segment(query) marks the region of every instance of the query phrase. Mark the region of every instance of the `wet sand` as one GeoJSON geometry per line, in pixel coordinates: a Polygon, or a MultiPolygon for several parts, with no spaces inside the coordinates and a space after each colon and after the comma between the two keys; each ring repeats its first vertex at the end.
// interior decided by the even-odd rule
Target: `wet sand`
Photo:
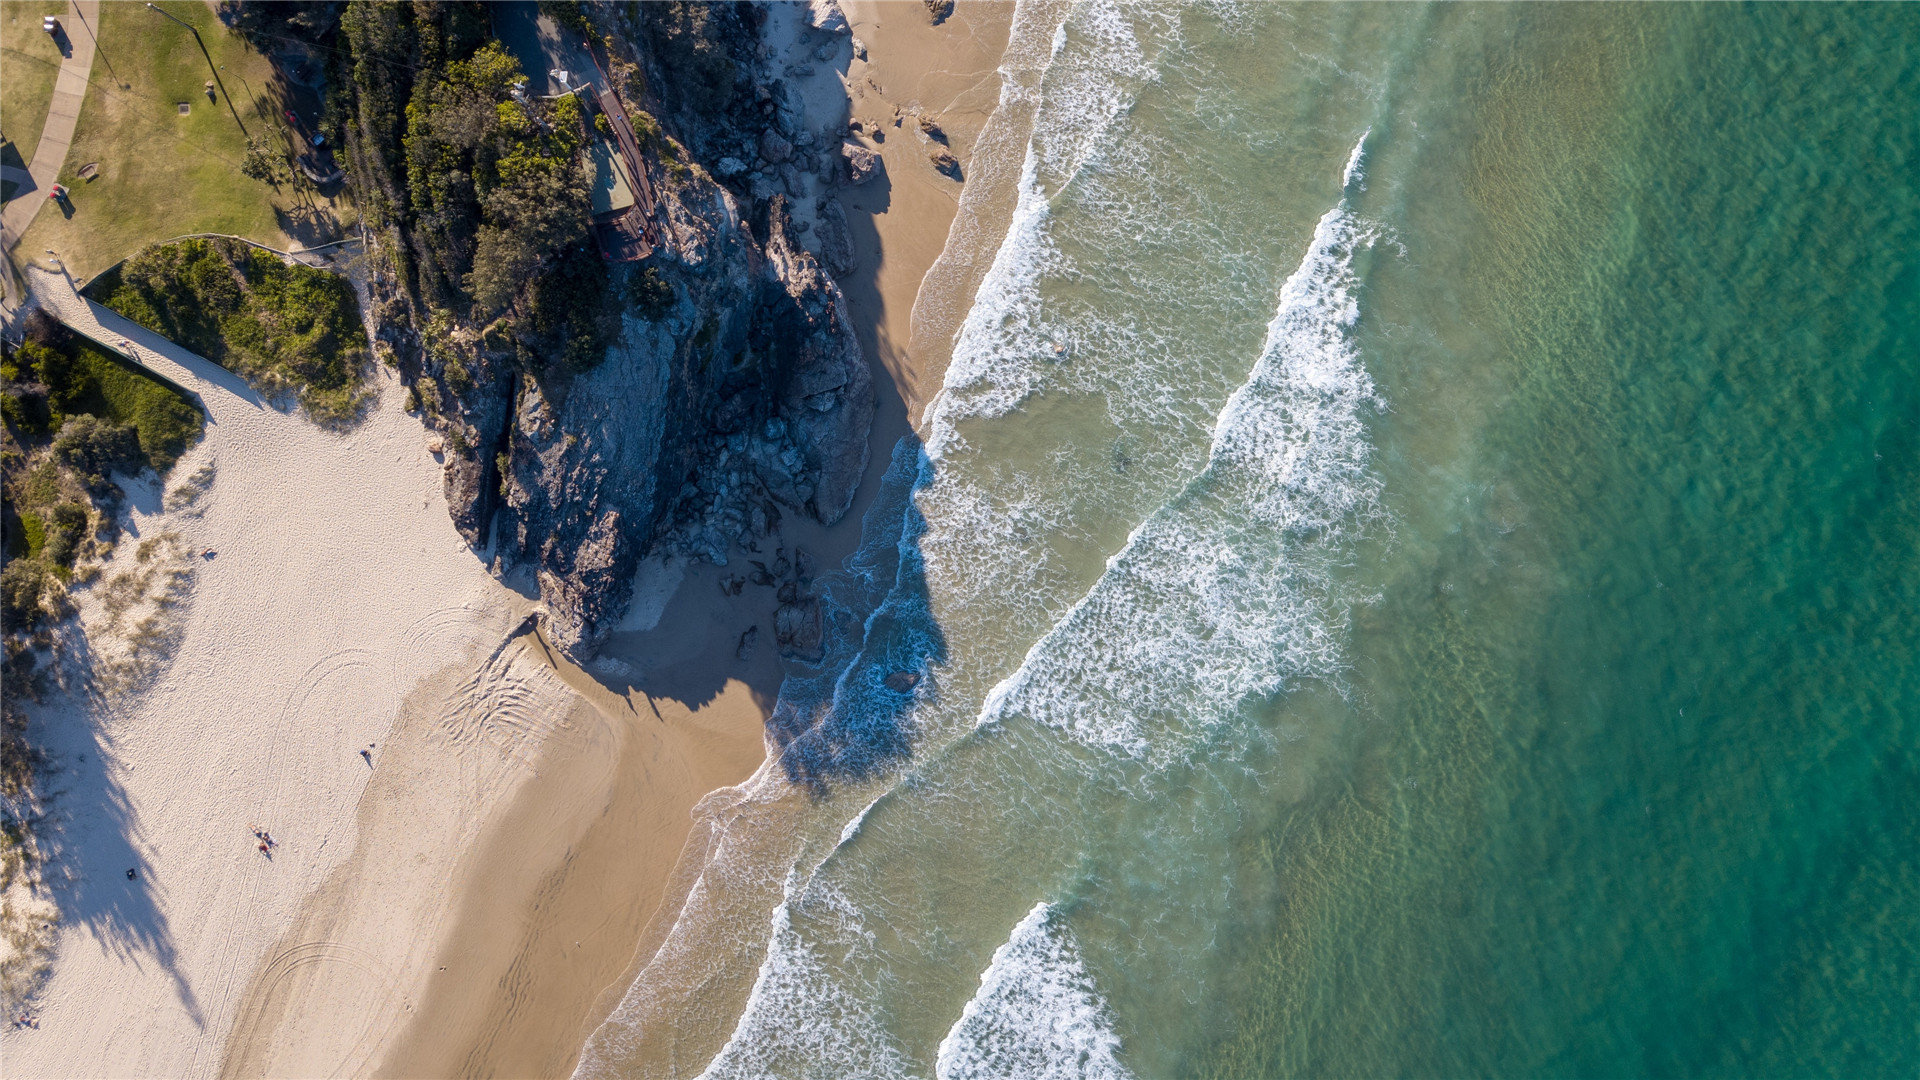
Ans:
{"type": "MultiPolygon", "coordinates": [[[[377,1057],[376,1076],[551,1075],[569,1074],[586,1039],[616,1006],[657,945],[705,855],[700,836],[692,835],[696,804],[768,767],[763,726],[780,684],[771,589],[749,586],[738,596],[725,596],[720,583],[743,570],[738,551],[734,567],[689,566],[676,585],[670,572],[655,593],[670,593],[652,628],[617,634],[587,672],[570,665],[528,635],[529,652],[579,695],[566,735],[548,742],[530,778],[485,827],[447,883],[447,894],[459,898],[437,936],[441,942],[420,990],[400,1005],[404,1022],[377,1057]],[[741,634],[760,628],[745,661],[736,656],[741,634]]],[[[868,474],[849,514],[830,528],[786,516],[778,536],[759,543],[805,548],[822,570],[836,566],[858,545],[860,517],[876,491],[888,455],[938,387],[947,345],[958,319],[913,321],[921,280],[946,246],[963,187],[934,169],[916,118],[925,115],[939,124],[963,166],[1000,93],[996,65],[1012,4],[971,4],[937,28],[917,3],[849,3],[848,14],[871,62],[855,61],[848,77],[853,116],[883,128],[884,177],[838,192],[847,209],[860,267],[839,280],[875,374],[878,402],[868,474]]],[[[651,622],[645,598],[636,600],[637,622],[651,622]]]]}

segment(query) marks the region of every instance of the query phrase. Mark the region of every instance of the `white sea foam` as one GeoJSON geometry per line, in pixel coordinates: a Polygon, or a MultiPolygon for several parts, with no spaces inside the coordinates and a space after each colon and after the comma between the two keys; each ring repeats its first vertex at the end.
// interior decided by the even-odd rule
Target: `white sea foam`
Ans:
{"type": "Polygon", "coordinates": [[[1006,233],[961,326],[938,399],[930,410],[929,455],[937,460],[956,443],[955,423],[963,418],[1004,415],[1040,388],[1054,363],[1071,345],[1062,329],[1044,317],[1038,281],[1067,269],[1050,231],[1052,201],[1089,165],[1113,147],[1115,130],[1143,86],[1156,76],[1148,45],[1141,40],[1141,23],[1151,37],[1171,34],[1172,18],[1148,7],[1125,7],[1108,0],[1075,5],[1054,32],[1052,60],[1041,83],[1042,100],[1022,165],[1016,204],[1006,233]]]}
{"type": "Polygon", "coordinates": [[[1094,986],[1072,936],[1048,903],[1040,902],[1015,927],[1008,941],[996,950],[977,991],[938,1048],[936,1075],[940,1080],[1017,1077],[1033,1080],[1121,1080],[1131,1075],[1118,1059],[1120,1044],[1109,1008],[1094,986]]]}
{"type": "Polygon", "coordinates": [[[1354,146],[1342,175],[1342,188],[1346,191],[1360,190],[1364,190],[1365,143],[1371,132],[1370,127],[1354,146]]]}
{"type": "Polygon", "coordinates": [[[816,879],[801,887],[790,874],[785,899],[774,909],[769,946],[744,1010],[726,1044],[701,1074],[701,1079],[787,1077],[903,1077],[909,1074],[906,1059],[877,1020],[868,1002],[829,967],[827,948],[843,954],[871,943],[850,901],[816,879]]]}
{"type": "Polygon", "coordinates": [[[1217,422],[1207,465],[1186,489],[1136,529],[1091,590],[1028,653],[1019,669],[988,695],[978,723],[988,725],[1017,714],[1070,731],[1083,741],[1145,758],[1171,750],[1185,738],[1203,734],[1247,697],[1275,692],[1289,679],[1336,675],[1346,611],[1331,573],[1356,526],[1373,512],[1379,481],[1370,471],[1365,415],[1380,404],[1351,336],[1358,311],[1354,256],[1375,237],[1343,201],[1320,220],[1303,261],[1285,283],[1259,359],[1246,383],[1230,397],[1217,422]]]}

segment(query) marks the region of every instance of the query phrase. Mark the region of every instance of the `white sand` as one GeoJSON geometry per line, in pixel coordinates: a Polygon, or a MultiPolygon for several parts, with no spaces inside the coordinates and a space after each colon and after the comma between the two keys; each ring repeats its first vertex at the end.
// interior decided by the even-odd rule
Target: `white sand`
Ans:
{"type": "MultiPolygon", "coordinates": [[[[378,374],[379,404],[359,427],[341,436],[266,405],[231,374],[95,308],[105,339],[132,338],[149,366],[198,394],[210,414],[205,439],[173,470],[172,485],[212,465],[211,486],[191,509],[165,513],[151,485],[128,485],[134,505],[112,567],[80,598],[88,621],[101,623],[104,585],[135,562],[141,540],[176,533],[146,564],[192,566],[188,604],[160,616],[157,638],[173,641],[173,657],[144,692],[104,690],[89,701],[40,709],[35,736],[52,750],[50,842],[62,851],[54,890],[64,912],[55,967],[37,1008],[39,1028],[0,1031],[6,1076],[213,1075],[250,985],[294,975],[339,981],[367,1026],[291,1033],[278,1068],[312,1075],[363,1070],[386,1029],[382,1010],[404,1010],[432,955],[431,923],[450,902],[440,891],[474,830],[526,778],[533,749],[579,701],[516,643],[494,654],[531,605],[493,580],[454,531],[420,421],[401,410],[403,390],[389,371],[378,374]],[[355,920],[352,941],[282,941],[323,882],[342,904],[380,910],[355,920]],[[356,852],[362,823],[423,808],[431,814],[401,830],[408,851],[356,852]],[[259,824],[277,841],[270,860],[258,853],[250,828],[259,824]],[[387,743],[405,698],[413,722],[387,743]],[[357,751],[376,743],[372,768],[357,751]]],[[[29,271],[33,291],[72,320],[90,318],[61,276],[29,271]]],[[[116,669],[109,645],[98,667],[116,669]]]]}

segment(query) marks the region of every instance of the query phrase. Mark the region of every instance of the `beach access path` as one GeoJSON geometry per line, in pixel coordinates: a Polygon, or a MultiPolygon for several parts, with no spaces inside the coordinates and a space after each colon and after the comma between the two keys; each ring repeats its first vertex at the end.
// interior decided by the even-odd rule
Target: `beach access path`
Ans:
{"type": "Polygon", "coordinates": [[[267,1066],[292,1075],[363,1075],[425,981],[447,909],[446,883],[475,833],[532,772],[539,751],[577,701],[514,636],[531,604],[496,581],[454,530],[420,419],[404,411],[404,388],[389,370],[373,372],[378,400],[350,431],[327,430],[259,395],[238,376],[80,297],[65,274],[31,267],[24,278],[38,302],[68,325],[193,394],[207,413],[206,433],[165,478],[124,477],[123,537],[92,585],[75,588],[88,654],[74,664],[82,689],[30,708],[32,738],[49,753],[43,835],[51,894],[62,910],[53,972],[33,1008],[39,1026],[0,1029],[7,1076],[208,1076],[220,1072],[237,1019],[272,1009],[294,987],[319,978],[335,988],[344,1007],[279,1027],[276,1047],[299,1055],[267,1066]],[[129,642],[101,614],[115,583],[163,564],[192,575],[183,600],[161,613],[167,652],[144,683],[113,685],[104,675],[129,642]],[[379,910],[346,926],[312,907],[324,890],[379,910]],[[192,485],[202,490],[187,506],[163,492],[192,485]],[[256,827],[274,838],[270,853],[259,852],[256,827]]]}

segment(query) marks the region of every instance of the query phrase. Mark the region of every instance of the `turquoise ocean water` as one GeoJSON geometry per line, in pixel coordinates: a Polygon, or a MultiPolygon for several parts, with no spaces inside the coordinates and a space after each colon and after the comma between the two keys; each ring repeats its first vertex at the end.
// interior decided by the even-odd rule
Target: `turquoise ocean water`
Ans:
{"type": "Polygon", "coordinates": [[[583,1055],[582,1076],[1912,1076],[1920,1046],[1920,190],[1920,6],[1129,5],[1021,3],[1008,56],[1008,92],[1035,108],[1018,203],[921,435],[898,448],[862,552],[833,585],[841,647],[817,673],[788,682],[778,716],[792,784],[703,810],[709,855],[660,954],[583,1055]]]}

